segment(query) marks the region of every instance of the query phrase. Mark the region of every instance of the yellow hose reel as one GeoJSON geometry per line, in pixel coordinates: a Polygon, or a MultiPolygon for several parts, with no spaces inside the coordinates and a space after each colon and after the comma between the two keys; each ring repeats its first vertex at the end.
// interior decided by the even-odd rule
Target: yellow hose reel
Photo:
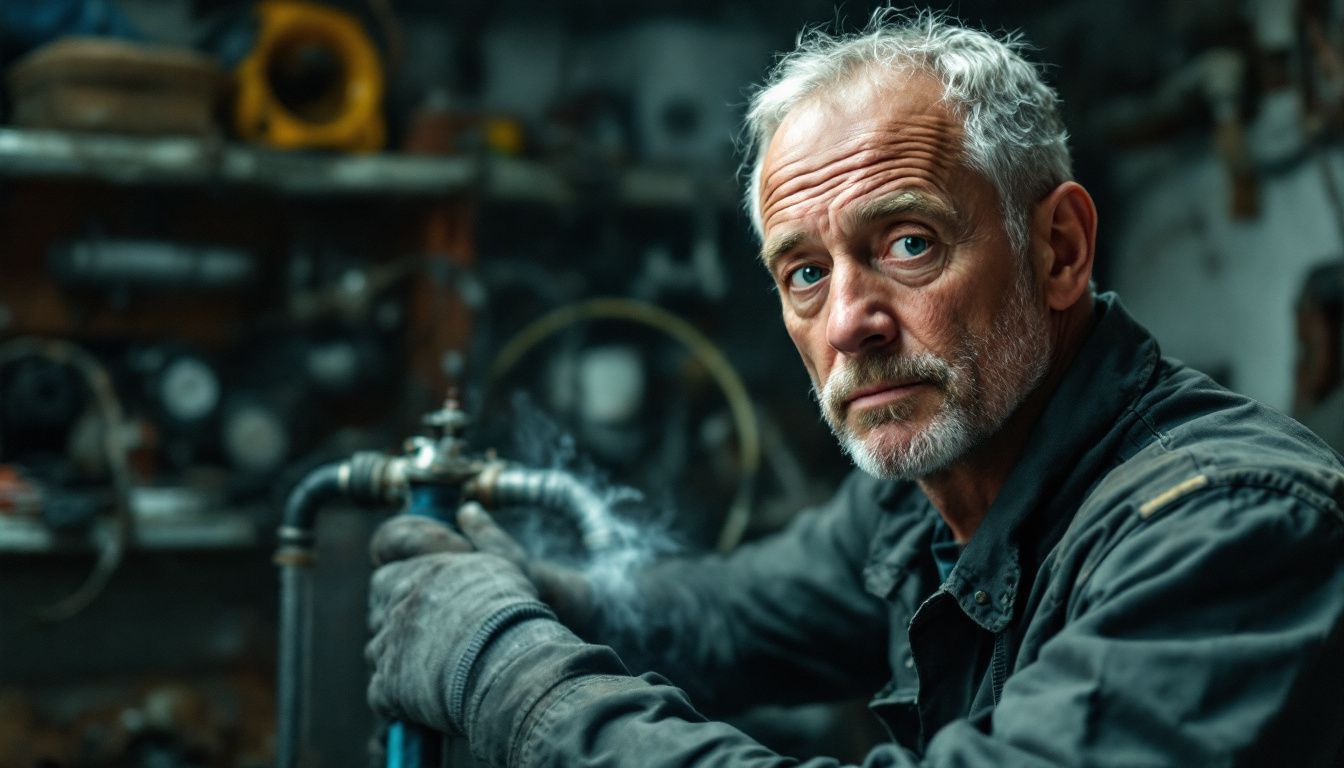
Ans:
{"type": "Polygon", "coordinates": [[[297,0],[266,0],[257,5],[258,29],[256,45],[236,69],[237,91],[234,116],[237,133],[247,140],[287,149],[312,148],[371,151],[381,148],[386,137],[381,108],[384,86],[383,70],[378,52],[354,16],[343,11],[297,0]]]}

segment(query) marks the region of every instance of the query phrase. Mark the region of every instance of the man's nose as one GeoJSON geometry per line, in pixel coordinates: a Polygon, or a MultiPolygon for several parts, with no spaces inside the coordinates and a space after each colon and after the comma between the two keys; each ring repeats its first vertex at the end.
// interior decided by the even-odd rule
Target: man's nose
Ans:
{"type": "Polygon", "coordinates": [[[884,347],[896,340],[900,331],[900,326],[888,295],[881,284],[882,276],[860,265],[838,263],[832,268],[827,333],[828,342],[837,351],[848,354],[856,354],[884,347]]]}

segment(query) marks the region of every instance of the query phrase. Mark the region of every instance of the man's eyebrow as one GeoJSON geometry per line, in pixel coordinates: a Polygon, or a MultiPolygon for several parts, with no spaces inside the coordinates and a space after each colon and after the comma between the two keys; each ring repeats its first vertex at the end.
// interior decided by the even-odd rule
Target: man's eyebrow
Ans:
{"type": "MultiPolygon", "coordinates": [[[[920,192],[904,191],[863,203],[846,213],[846,227],[852,231],[893,216],[914,214],[928,218],[938,223],[958,229],[960,224],[956,211],[940,199],[920,192]]],[[[774,264],[786,254],[803,244],[808,238],[803,232],[792,232],[764,242],[759,258],[768,270],[773,271],[774,264]]]]}
{"type": "Polygon", "coordinates": [[[847,229],[853,231],[892,216],[914,214],[931,219],[938,223],[954,227],[959,222],[956,211],[940,199],[920,192],[904,191],[892,195],[865,202],[845,214],[847,229]]]}
{"type": "Polygon", "coordinates": [[[761,261],[769,271],[773,272],[775,263],[786,254],[799,246],[808,238],[803,232],[795,231],[769,240],[763,244],[760,256],[761,261]]]}

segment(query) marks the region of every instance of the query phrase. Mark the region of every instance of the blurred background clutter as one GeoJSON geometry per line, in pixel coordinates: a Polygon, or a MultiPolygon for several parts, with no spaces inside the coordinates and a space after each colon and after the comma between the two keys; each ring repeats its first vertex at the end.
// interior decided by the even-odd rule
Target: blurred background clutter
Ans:
{"type": "MultiPolygon", "coordinates": [[[[0,0],[0,766],[269,766],[276,750],[277,586],[272,554],[287,494],[316,467],[368,450],[398,455],[471,445],[469,456],[567,472],[618,494],[623,511],[672,549],[721,550],[784,525],[800,509],[825,498],[848,467],[817,415],[742,210],[734,140],[748,91],[804,25],[861,28],[873,6],[804,0],[683,2],[352,0],[0,0]]],[[[1298,418],[1344,449],[1344,3],[1339,0],[968,0],[932,6],[990,30],[1022,30],[1063,98],[1079,177],[1101,209],[1098,287],[1119,294],[1171,354],[1298,418]]],[[[368,536],[382,515],[339,500],[313,522],[310,765],[359,765],[377,725],[364,707],[364,606],[368,536]]],[[[850,708],[748,713],[742,726],[789,753],[861,756],[874,734],[850,708]]],[[[544,547],[546,528],[519,518],[522,538],[544,547]]]]}

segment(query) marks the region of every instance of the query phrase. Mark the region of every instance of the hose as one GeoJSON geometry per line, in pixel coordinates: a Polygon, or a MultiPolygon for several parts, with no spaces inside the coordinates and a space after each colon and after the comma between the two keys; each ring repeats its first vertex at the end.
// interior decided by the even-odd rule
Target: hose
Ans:
{"type": "Polygon", "coordinates": [[[727,552],[739,543],[750,522],[755,480],[760,461],[760,432],[757,417],[743,381],[721,350],[707,337],[687,321],[655,305],[626,298],[609,297],[592,299],[558,308],[523,327],[501,349],[491,364],[490,381],[497,382],[540,342],[575,323],[592,320],[623,320],[651,327],[682,343],[707,369],[727,401],[739,439],[740,476],[735,494],[720,532],[717,546],[720,551],[727,552]]]}
{"type": "Polygon", "coordinates": [[[97,561],[83,583],[71,594],[39,610],[38,619],[50,622],[69,619],[91,604],[103,591],[123,559],[134,528],[134,518],[131,498],[132,482],[125,449],[120,437],[123,409],[107,371],[92,354],[75,344],[60,340],[20,337],[0,343],[0,367],[26,357],[40,357],[71,368],[79,375],[94,398],[94,403],[103,424],[101,440],[105,463],[111,478],[114,494],[113,529],[100,545],[97,561]]]}

